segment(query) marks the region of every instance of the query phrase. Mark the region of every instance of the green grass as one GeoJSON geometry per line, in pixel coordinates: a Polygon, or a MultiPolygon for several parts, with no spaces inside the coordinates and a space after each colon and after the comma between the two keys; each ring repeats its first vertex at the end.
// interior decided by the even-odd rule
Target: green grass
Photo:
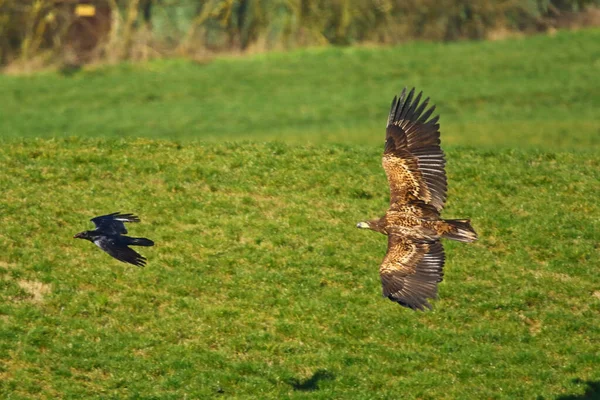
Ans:
{"type": "Polygon", "coordinates": [[[553,37],[541,36],[495,42],[469,42],[445,44],[419,43],[387,48],[330,48],[229,59],[221,59],[205,64],[176,60],[93,68],[68,76],[52,73],[24,77],[0,76],[0,137],[122,136],[179,139],[279,139],[300,142],[356,142],[371,144],[382,142],[379,133],[386,120],[386,112],[393,96],[405,86],[416,86],[431,98],[442,114],[445,144],[496,147],[541,146],[554,149],[575,148],[582,149],[600,145],[600,60],[600,29],[560,33],[553,37]]]}
{"type": "Polygon", "coordinates": [[[598,94],[598,30],[491,43],[417,44],[394,48],[329,49],[221,60],[203,66],[175,60],[100,68],[65,77],[53,73],[0,78],[0,166],[0,397],[10,399],[53,398],[80,399],[282,398],[533,399],[591,399],[600,392],[600,274],[600,242],[598,94]],[[447,241],[445,278],[432,312],[415,313],[382,298],[377,268],[386,250],[385,236],[355,229],[356,222],[383,214],[390,196],[380,162],[386,114],[392,95],[403,85],[418,85],[439,105],[449,181],[449,200],[443,216],[450,218],[470,217],[481,238],[471,245],[447,241]],[[136,212],[143,222],[129,225],[131,235],[152,238],[158,245],[140,250],[149,260],[144,270],[118,262],[88,242],[72,239],[74,233],[91,228],[90,217],[114,211],[136,212]]]}
{"type": "Polygon", "coordinates": [[[448,151],[450,188],[446,217],[471,217],[482,239],[470,245],[447,242],[446,276],[433,312],[416,314],[381,297],[377,269],[387,247],[384,236],[355,229],[356,221],[380,215],[387,207],[388,195],[384,174],[379,165],[380,148],[352,145],[295,146],[277,143],[178,144],[171,141],[74,139],[14,141],[0,150],[0,161],[4,167],[0,244],[2,347],[2,391],[16,397],[127,398],[203,398],[223,392],[225,397],[293,398],[392,398],[401,393],[404,398],[553,398],[586,390],[581,380],[597,380],[600,298],[597,185],[600,178],[600,161],[588,154],[510,150],[486,153],[472,148],[454,148],[448,151]],[[71,239],[74,233],[90,227],[89,217],[116,210],[138,212],[143,222],[131,226],[131,234],[153,238],[158,246],[141,250],[150,260],[145,270],[119,263],[87,242],[71,239]],[[318,389],[309,393],[298,389],[318,380],[318,389]]]}

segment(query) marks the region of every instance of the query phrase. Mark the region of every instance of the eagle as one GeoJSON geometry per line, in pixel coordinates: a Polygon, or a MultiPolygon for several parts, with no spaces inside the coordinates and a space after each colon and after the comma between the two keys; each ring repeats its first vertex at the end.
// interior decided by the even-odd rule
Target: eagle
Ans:
{"type": "Polygon", "coordinates": [[[436,299],[438,283],[442,281],[445,256],[441,238],[463,242],[472,242],[478,238],[468,219],[443,219],[439,216],[445,204],[447,195],[447,180],[445,170],[445,156],[440,146],[439,116],[430,118],[436,106],[428,108],[429,98],[421,102],[422,91],[415,97],[414,87],[408,94],[405,87],[399,97],[394,97],[386,126],[386,138],[382,161],[390,189],[390,206],[383,217],[358,223],[357,228],[374,230],[388,236],[387,252],[380,266],[379,272],[384,296],[405,307],[422,311],[433,308],[427,299],[436,299]]]}
{"type": "Polygon", "coordinates": [[[91,241],[104,251],[121,262],[128,263],[144,268],[147,259],[129,247],[130,245],[145,246],[153,246],[155,242],[146,238],[139,238],[123,236],[128,233],[123,222],[141,222],[138,216],[131,214],[123,214],[119,212],[109,214],[96,217],[90,220],[96,225],[96,230],[84,231],[76,234],[73,238],[85,239],[91,241]]]}

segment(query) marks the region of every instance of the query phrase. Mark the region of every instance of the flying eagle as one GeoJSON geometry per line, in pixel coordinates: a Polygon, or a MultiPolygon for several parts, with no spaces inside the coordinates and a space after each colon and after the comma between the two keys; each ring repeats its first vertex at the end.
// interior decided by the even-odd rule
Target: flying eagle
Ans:
{"type": "Polygon", "coordinates": [[[392,103],[386,129],[386,139],[382,162],[390,188],[390,207],[382,218],[357,223],[357,228],[369,229],[388,235],[388,248],[379,270],[384,296],[401,305],[416,310],[432,309],[427,299],[437,297],[437,284],[442,281],[445,257],[441,237],[464,242],[472,242],[478,238],[468,219],[445,220],[439,217],[446,201],[447,184],[444,154],[440,147],[439,116],[429,119],[436,106],[426,109],[430,98],[421,101],[422,91],[414,98],[414,88],[407,94],[404,88],[399,98],[395,97],[392,103]]]}
{"type": "Polygon", "coordinates": [[[125,263],[129,263],[140,267],[144,267],[147,259],[132,249],[128,247],[129,245],[146,246],[153,246],[154,242],[146,238],[136,238],[121,235],[128,233],[123,222],[140,222],[139,218],[132,214],[122,214],[117,212],[110,214],[96,217],[90,220],[97,226],[95,230],[81,232],[75,235],[74,238],[86,239],[94,243],[101,249],[116,259],[125,263]]]}

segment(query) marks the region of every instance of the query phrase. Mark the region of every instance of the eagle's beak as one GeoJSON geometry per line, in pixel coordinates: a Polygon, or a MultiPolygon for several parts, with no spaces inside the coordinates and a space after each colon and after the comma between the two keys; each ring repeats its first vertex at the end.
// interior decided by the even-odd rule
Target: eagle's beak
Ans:
{"type": "Polygon", "coordinates": [[[368,223],[364,222],[359,222],[356,226],[357,228],[362,229],[368,229],[369,227],[368,223]]]}

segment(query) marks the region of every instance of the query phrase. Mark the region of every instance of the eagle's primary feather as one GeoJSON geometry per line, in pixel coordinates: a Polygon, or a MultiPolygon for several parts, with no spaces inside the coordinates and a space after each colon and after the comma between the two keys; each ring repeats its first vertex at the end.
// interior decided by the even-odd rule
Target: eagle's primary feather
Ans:
{"type": "Polygon", "coordinates": [[[408,203],[411,198],[419,199],[441,211],[445,205],[447,187],[445,169],[445,159],[444,154],[440,147],[440,137],[438,117],[427,120],[435,109],[435,105],[423,112],[430,101],[427,97],[420,105],[421,93],[413,100],[414,89],[406,96],[405,88],[399,98],[394,98],[391,108],[386,129],[386,141],[382,164],[388,178],[391,194],[391,204],[400,203],[408,203]]]}
{"type": "Polygon", "coordinates": [[[382,218],[359,223],[358,227],[371,229],[388,235],[388,251],[380,267],[383,295],[403,306],[418,310],[431,308],[428,299],[437,297],[437,285],[443,278],[443,270],[445,259],[441,238],[445,238],[467,242],[476,240],[477,236],[468,220],[443,220],[440,216],[446,201],[447,185],[444,154],[440,146],[439,117],[430,118],[436,106],[428,108],[429,98],[421,102],[422,92],[416,96],[413,88],[408,94],[404,88],[399,98],[393,100],[386,128],[386,139],[382,162],[390,188],[390,207],[382,218]]]}

